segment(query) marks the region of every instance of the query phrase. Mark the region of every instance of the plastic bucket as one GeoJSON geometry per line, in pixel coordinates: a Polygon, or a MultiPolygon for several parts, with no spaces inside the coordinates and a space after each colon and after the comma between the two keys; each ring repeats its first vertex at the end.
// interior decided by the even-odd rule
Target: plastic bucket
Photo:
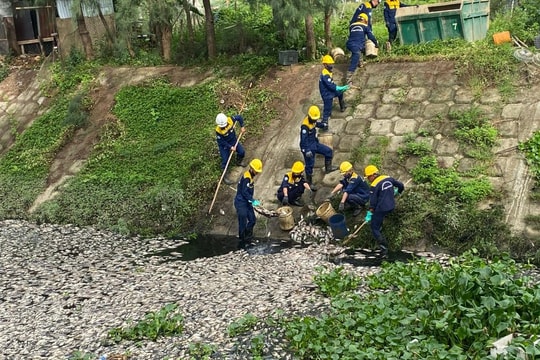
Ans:
{"type": "Polygon", "coordinates": [[[318,134],[318,137],[319,143],[323,144],[327,146],[332,149],[333,149],[333,140],[332,133],[328,132],[324,132],[326,133],[322,133],[318,134]]]}
{"type": "Polygon", "coordinates": [[[329,223],[329,221],[330,217],[337,213],[336,212],[329,201],[325,201],[320,205],[316,211],[316,215],[320,218],[327,223],[329,223]]]}
{"type": "Polygon", "coordinates": [[[335,63],[342,63],[346,62],[347,59],[346,59],[344,50],[338,47],[335,48],[330,51],[330,54],[334,60],[335,63]]]}
{"type": "Polygon", "coordinates": [[[378,48],[376,48],[374,43],[371,40],[367,39],[365,45],[365,49],[366,57],[370,58],[374,58],[378,56],[378,48]]]}
{"type": "Polygon", "coordinates": [[[348,229],[347,228],[345,220],[345,216],[342,214],[335,214],[330,217],[329,222],[334,238],[338,239],[342,239],[346,237],[349,233],[348,229]]]}
{"type": "Polygon", "coordinates": [[[493,38],[494,44],[499,45],[504,43],[508,43],[512,41],[511,38],[510,32],[508,31],[503,31],[505,32],[501,32],[493,34],[493,38]]]}
{"type": "Polygon", "coordinates": [[[284,206],[277,209],[277,213],[279,214],[279,225],[281,230],[287,231],[291,230],[294,226],[295,224],[294,219],[293,212],[292,208],[288,206],[284,206]]]}

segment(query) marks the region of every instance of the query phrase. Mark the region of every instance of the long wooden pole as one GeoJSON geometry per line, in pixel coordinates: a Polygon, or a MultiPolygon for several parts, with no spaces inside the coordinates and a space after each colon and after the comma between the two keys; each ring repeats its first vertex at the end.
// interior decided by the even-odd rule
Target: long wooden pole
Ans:
{"type": "MultiPolygon", "coordinates": [[[[231,151],[228,160],[217,185],[216,188],[213,198],[212,202],[208,211],[208,214],[210,214],[213,208],[213,206],[216,200],[218,192],[219,192],[220,186],[224,178],[230,162],[232,158],[233,154],[237,151],[231,151]]],[[[250,91],[252,87],[252,82],[250,82],[247,92],[238,114],[240,115],[242,112],[244,108],[250,91]]],[[[236,148],[243,134],[243,132],[241,132],[238,137],[236,142],[234,146],[236,150],[236,148]]],[[[235,121],[232,128],[234,129],[236,125],[237,121],[235,119],[235,121]]]]}
{"type": "Polygon", "coordinates": [[[354,232],[346,237],[342,243],[342,245],[345,245],[357,235],[361,228],[367,224],[367,223],[365,220],[354,232]]]}
{"type": "MultiPolygon", "coordinates": [[[[227,162],[216,188],[213,198],[212,202],[208,211],[209,215],[211,212],[214,204],[221,184],[224,178],[229,164],[235,151],[231,151],[227,162]]],[[[235,144],[235,149],[238,144],[243,134],[244,133],[240,133],[235,144]]]]}

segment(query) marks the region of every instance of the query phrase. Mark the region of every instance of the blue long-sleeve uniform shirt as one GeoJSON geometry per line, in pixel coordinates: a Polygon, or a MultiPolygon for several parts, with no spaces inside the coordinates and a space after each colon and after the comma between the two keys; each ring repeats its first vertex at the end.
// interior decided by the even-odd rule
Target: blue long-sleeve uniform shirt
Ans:
{"type": "Polygon", "coordinates": [[[370,192],[370,210],[373,212],[384,212],[392,210],[395,208],[395,202],[394,187],[397,187],[399,193],[401,194],[404,190],[404,184],[397,180],[385,175],[380,175],[371,183],[370,192]]]}
{"type": "Polygon", "coordinates": [[[349,37],[347,41],[347,48],[356,48],[360,50],[364,50],[365,46],[366,37],[374,43],[377,48],[378,44],[377,40],[368,26],[360,22],[356,22],[349,25],[349,37]]]}
{"type": "Polygon", "coordinates": [[[301,126],[300,137],[300,150],[305,154],[308,150],[313,152],[317,149],[317,145],[319,141],[316,135],[316,127],[324,128],[324,124],[318,122],[310,123],[308,117],[305,117],[303,121],[301,126]]]}
{"type": "Polygon", "coordinates": [[[217,125],[215,129],[216,135],[216,140],[219,147],[227,151],[230,151],[232,147],[236,144],[237,138],[234,128],[234,123],[237,122],[239,123],[241,127],[244,127],[244,118],[240,115],[235,115],[235,116],[227,118],[227,126],[223,129],[217,125]]]}
{"type": "Polygon", "coordinates": [[[367,201],[369,197],[369,191],[370,191],[369,187],[363,179],[359,177],[357,173],[353,172],[350,177],[344,178],[340,182],[343,186],[343,192],[350,194],[358,194],[365,201],[367,201]]]}
{"type": "Polygon", "coordinates": [[[408,5],[403,3],[399,0],[385,0],[384,5],[384,9],[383,13],[385,21],[385,22],[389,27],[396,26],[396,22],[395,17],[397,9],[401,7],[406,7],[410,5],[408,5]]]}
{"type": "Polygon", "coordinates": [[[251,174],[248,169],[243,175],[237,185],[237,190],[236,195],[234,201],[236,205],[246,205],[252,206],[254,191],[254,185],[253,178],[251,174]]]}
{"type": "Polygon", "coordinates": [[[357,22],[361,13],[365,13],[368,17],[368,26],[371,31],[372,27],[372,11],[374,7],[371,3],[371,1],[367,1],[358,6],[350,20],[350,24],[357,22]]]}
{"type": "Polygon", "coordinates": [[[292,200],[298,197],[303,194],[305,187],[304,189],[305,180],[303,176],[295,178],[292,172],[286,173],[278,190],[278,196],[283,195],[283,189],[286,188],[288,189],[288,197],[292,200]]]}
{"type": "Polygon", "coordinates": [[[333,78],[332,72],[324,68],[320,76],[319,81],[319,88],[322,99],[332,99],[337,96],[338,96],[338,92],[336,88],[337,85],[334,83],[333,78]]]}

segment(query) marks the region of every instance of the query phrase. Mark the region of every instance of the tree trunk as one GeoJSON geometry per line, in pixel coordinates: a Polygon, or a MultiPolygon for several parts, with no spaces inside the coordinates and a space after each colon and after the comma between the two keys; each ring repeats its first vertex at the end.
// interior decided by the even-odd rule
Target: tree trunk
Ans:
{"type": "Polygon", "coordinates": [[[161,26],[161,39],[162,49],[163,59],[166,63],[171,61],[171,55],[172,33],[172,27],[170,26],[161,26]]]}
{"type": "Polygon", "coordinates": [[[114,42],[114,37],[115,37],[109,25],[102,12],[101,7],[97,3],[99,17],[104,27],[109,46],[112,47],[112,46],[114,42]]]}
{"type": "Polygon", "coordinates": [[[91,60],[94,58],[92,40],[87,29],[83,13],[82,2],[79,6],[79,11],[76,17],[77,26],[85,54],[87,60],[91,60]]]}
{"type": "Polygon", "coordinates": [[[325,10],[324,19],[324,26],[325,40],[325,44],[329,51],[333,48],[331,29],[331,9],[327,10],[325,10]]]}
{"type": "Polygon", "coordinates": [[[187,0],[183,0],[182,2],[183,8],[186,14],[186,23],[188,34],[188,36],[190,43],[194,43],[194,33],[191,15],[191,9],[190,5],[187,0]]]}
{"type": "Polygon", "coordinates": [[[205,19],[206,25],[205,23],[207,41],[208,59],[214,59],[217,55],[215,34],[214,21],[210,0],[203,0],[203,3],[205,11],[205,19]]]}
{"type": "Polygon", "coordinates": [[[316,42],[315,38],[313,18],[311,14],[307,14],[305,18],[306,34],[306,56],[308,60],[312,60],[315,58],[316,50],[316,42]]]}

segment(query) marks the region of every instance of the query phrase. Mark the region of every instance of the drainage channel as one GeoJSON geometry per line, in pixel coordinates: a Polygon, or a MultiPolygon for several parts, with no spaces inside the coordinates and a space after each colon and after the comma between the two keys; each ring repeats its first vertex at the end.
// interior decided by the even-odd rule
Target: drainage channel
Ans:
{"type": "MultiPolygon", "coordinates": [[[[162,258],[162,263],[176,261],[191,261],[202,258],[208,258],[223,255],[238,250],[238,238],[227,236],[200,236],[196,238],[188,241],[182,240],[181,244],[156,251],[146,256],[162,258]]],[[[349,248],[337,256],[329,256],[328,261],[337,265],[348,264],[358,267],[363,267],[378,266],[385,262],[407,262],[417,257],[414,253],[403,251],[389,252],[388,257],[384,259],[380,259],[377,254],[367,249],[353,249],[349,248]]],[[[243,250],[252,255],[267,255],[279,253],[284,249],[295,247],[306,247],[311,245],[268,238],[255,239],[254,244],[243,250]]]]}
{"type": "MultiPolygon", "coordinates": [[[[159,257],[163,258],[163,262],[178,261],[192,261],[201,258],[208,258],[223,255],[238,250],[238,245],[239,241],[237,237],[223,236],[200,236],[191,240],[184,241],[178,246],[166,248],[147,255],[153,257],[159,257]]],[[[254,243],[244,250],[251,255],[266,255],[278,253],[283,249],[292,247],[294,243],[268,238],[262,239],[255,239],[254,243]]]]}

